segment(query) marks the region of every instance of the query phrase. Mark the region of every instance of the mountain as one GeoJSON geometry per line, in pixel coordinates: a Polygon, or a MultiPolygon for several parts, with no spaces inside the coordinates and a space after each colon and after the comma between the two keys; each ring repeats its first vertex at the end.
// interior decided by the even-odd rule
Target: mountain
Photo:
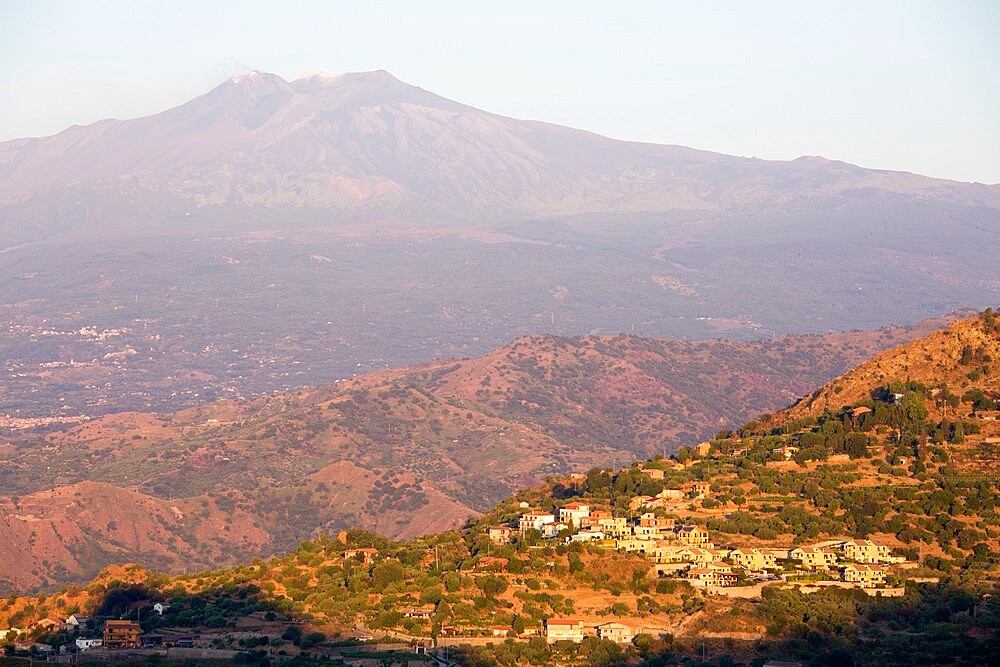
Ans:
{"type": "Polygon", "coordinates": [[[112,561],[134,560],[169,571],[206,567],[287,550],[314,534],[359,526],[396,538],[453,528],[519,488],[548,476],[670,452],[781,406],[878,351],[923,334],[943,324],[937,320],[918,327],[819,336],[792,336],[754,343],[723,341],[689,342],[629,337],[526,337],[480,358],[444,361],[369,374],[328,386],[245,401],[225,400],[170,414],[120,412],[42,434],[10,432],[1,447],[0,520],[11,539],[0,562],[0,579],[22,586],[81,580],[112,561]]]}
{"type": "Polygon", "coordinates": [[[174,411],[216,398],[248,398],[329,383],[360,373],[445,358],[479,356],[526,335],[636,335],[659,338],[755,340],[790,333],[824,333],[916,322],[961,308],[981,309],[1000,300],[994,260],[1000,249],[1000,186],[964,184],[810,158],[775,163],[678,147],[618,141],[571,128],[507,118],[442,98],[379,71],[291,81],[260,72],[236,77],[186,104],[145,118],[102,121],[55,135],[0,143],[0,301],[6,315],[0,334],[0,412],[17,418],[91,416],[114,410],[174,411]]]}
{"type": "MultiPolygon", "coordinates": [[[[786,163],[738,158],[680,147],[624,142],[545,123],[510,119],[454,102],[400,81],[383,71],[314,77],[288,82],[275,75],[257,72],[233,77],[200,98],[153,116],[123,121],[105,120],[45,138],[0,143],[0,202],[9,203],[70,187],[98,191],[98,201],[108,195],[128,197],[154,192],[178,198],[186,207],[216,205],[312,207],[344,211],[361,217],[429,221],[438,219],[504,221],[528,217],[673,210],[736,211],[746,207],[797,210],[821,209],[900,195],[997,207],[1000,203],[1000,187],[959,184],[900,173],[873,171],[816,157],[786,163]]],[[[4,227],[9,244],[26,238],[17,225],[4,227]]]]}
{"type": "MultiPolygon", "coordinates": [[[[48,494],[85,481],[127,490],[149,519],[145,529],[176,534],[176,545],[148,555],[170,570],[191,558],[198,564],[286,547],[314,529],[359,523],[397,537],[453,525],[527,480],[624,457],[672,450],[784,404],[889,344],[890,334],[843,335],[841,352],[830,353],[819,338],[781,338],[778,334],[872,328],[998,301],[1000,289],[993,267],[1000,244],[997,187],[952,183],[809,158],[785,163],[743,159],[682,148],[622,142],[567,128],[505,118],[440,98],[379,72],[287,82],[265,73],[236,77],[196,100],[148,118],[103,121],[51,137],[0,143],[0,305],[0,414],[5,425],[81,422],[38,441],[32,434],[3,441],[3,487],[13,498],[4,516],[48,517],[49,565],[26,556],[22,583],[84,576],[102,560],[91,554],[132,553],[137,545],[111,527],[136,523],[125,502],[107,502],[94,536],[72,534],[75,512],[48,494]],[[255,518],[266,547],[226,533],[224,520],[237,506],[255,518]],[[203,509],[175,520],[172,499],[194,499],[203,509]],[[621,333],[690,339],[687,343],[650,343],[621,333]],[[722,336],[756,343],[697,342],[722,336]],[[421,370],[389,371],[433,360],[421,370]],[[515,338],[518,346],[489,354],[515,338]]],[[[29,554],[33,527],[10,523],[21,553],[29,554]]]]}

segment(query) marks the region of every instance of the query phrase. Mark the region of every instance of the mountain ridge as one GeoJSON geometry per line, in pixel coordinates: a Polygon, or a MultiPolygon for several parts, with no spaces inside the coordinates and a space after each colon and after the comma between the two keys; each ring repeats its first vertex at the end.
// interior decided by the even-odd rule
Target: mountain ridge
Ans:
{"type": "Polygon", "coordinates": [[[620,141],[548,123],[508,118],[455,102],[376,72],[291,81],[260,73],[230,81],[174,109],[138,119],[108,120],[50,137],[0,143],[0,301],[11,310],[11,326],[0,330],[0,349],[23,351],[0,360],[4,367],[29,370],[0,374],[8,396],[18,396],[22,378],[51,372],[30,367],[40,348],[52,355],[39,363],[68,364],[91,352],[89,344],[33,345],[49,331],[126,330],[120,345],[86,358],[120,386],[142,384],[107,398],[125,408],[169,409],[183,406],[140,399],[169,384],[188,396],[207,392],[205,383],[179,383],[177,377],[216,376],[224,367],[229,395],[245,396],[320,384],[363,370],[487,352],[523,335],[633,332],[648,337],[753,339],[771,335],[875,328],[996,302],[1000,286],[990,267],[1000,245],[1000,188],[936,180],[809,157],[782,163],[735,157],[682,147],[620,141]],[[288,340],[299,350],[293,357],[277,341],[288,340]]]}
{"type": "Polygon", "coordinates": [[[870,400],[873,386],[888,389],[890,382],[902,380],[939,387],[940,391],[947,393],[953,390],[963,392],[973,384],[989,394],[1000,396],[1000,382],[994,360],[1000,358],[1000,332],[994,330],[992,308],[979,317],[962,319],[909,344],[884,351],[841,376],[826,384],[777,415],[778,421],[788,421],[810,416],[814,417],[847,404],[870,400]]]}

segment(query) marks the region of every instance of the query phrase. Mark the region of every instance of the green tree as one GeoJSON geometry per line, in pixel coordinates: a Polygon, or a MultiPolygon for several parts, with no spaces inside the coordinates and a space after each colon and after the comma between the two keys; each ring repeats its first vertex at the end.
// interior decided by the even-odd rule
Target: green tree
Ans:
{"type": "Polygon", "coordinates": [[[302,638],[302,630],[297,626],[292,625],[285,630],[281,636],[281,638],[292,642],[293,644],[298,645],[302,638]]]}
{"type": "Polygon", "coordinates": [[[483,593],[486,598],[492,600],[498,595],[506,591],[508,587],[508,581],[503,577],[492,575],[486,575],[477,578],[475,584],[483,593]]]}

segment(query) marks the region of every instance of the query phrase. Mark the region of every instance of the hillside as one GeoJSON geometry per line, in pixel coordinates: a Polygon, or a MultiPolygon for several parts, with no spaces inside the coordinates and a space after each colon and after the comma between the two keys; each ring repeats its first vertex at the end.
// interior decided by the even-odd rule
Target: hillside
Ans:
{"type": "Polygon", "coordinates": [[[326,387],[249,401],[221,401],[173,414],[117,413],[39,436],[9,431],[12,440],[0,446],[0,483],[7,496],[0,513],[12,540],[0,571],[0,580],[22,587],[82,580],[110,561],[136,561],[168,571],[215,566],[290,549],[316,532],[360,526],[397,539],[454,527],[517,489],[551,475],[671,451],[732,427],[765,410],[773,410],[880,349],[935,328],[940,320],[914,327],[743,343],[727,341],[690,342],[620,337],[528,337],[478,359],[446,361],[367,375],[326,387]],[[158,535],[154,544],[145,544],[141,535],[158,535]]]}
{"type": "MultiPolygon", "coordinates": [[[[992,396],[1000,395],[1000,338],[993,309],[988,309],[981,317],[963,319],[929,335],[884,352],[817,390],[774,417],[780,422],[810,416],[817,417],[827,410],[835,410],[846,404],[856,404],[873,399],[873,388],[888,389],[891,382],[915,383],[936,389],[935,406],[946,414],[954,401],[954,395],[963,396],[968,392],[978,390],[992,396]]],[[[905,387],[894,391],[905,391],[905,387]]]]}
{"type": "MultiPolygon", "coordinates": [[[[169,577],[134,567],[112,568],[86,587],[0,602],[0,626],[30,627],[45,616],[62,618],[72,610],[105,618],[139,614],[148,637],[168,643],[189,635],[202,650],[241,650],[267,646],[294,655],[335,657],[372,648],[343,640],[361,635],[446,645],[461,664],[689,664],[708,653],[717,664],[746,665],[765,659],[797,659],[809,664],[989,664],[995,653],[1000,614],[1000,517],[995,503],[1000,486],[1000,423],[996,418],[991,347],[1000,337],[996,319],[989,311],[895,349],[889,358],[911,358],[917,352],[942,371],[915,379],[881,378],[840,407],[788,421],[782,413],[767,415],[699,446],[627,466],[599,466],[522,489],[461,527],[398,543],[358,529],[320,535],[285,556],[232,568],[169,577]],[[950,402],[941,385],[965,376],[965,394],[950,402]],[[954,357],[941,339],[985,345],[954,357]],[[150,609],[154,601],[170,604],[161,617],[150,609]],[[955,375],[975,358],[978,371],[955,375]]],[[[843,376],[840,397],[860,387],[860,368],[843,376]]],[[[57,644],[73,638],[35,625],[35,637],[57,644]]],[[[356,380],[351,391],[360,392],[389,378],[356,380]]],[[[192,411],[179,426],[190,429],[208,413],[192,411]]]]}

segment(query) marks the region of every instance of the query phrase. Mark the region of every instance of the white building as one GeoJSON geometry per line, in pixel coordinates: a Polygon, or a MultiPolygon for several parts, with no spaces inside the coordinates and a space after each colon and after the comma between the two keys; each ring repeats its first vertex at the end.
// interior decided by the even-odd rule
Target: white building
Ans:
{"type": "Polygon", "coordinates": [[[618,622],[609,622],[596,626],[597,636],[601,639],[606,639],[621,644],[629,643],[633,640],[637,633],[632,626],[618,622]]]}
{"type": "Polygon", "coordinates": [[[90,618],[82,614],[72,614],[65,620],[64,625],[68,631],[79,631],[81,627],[85,626],[85,625],[90,618]]]}
{"type": "Polygon", "coordinates": [[[529,529],[542,530],[542,526],[557,521],[554,514],[542,512],[530,512],[521,516],[519,520],[519,529],[522,534],[529,529]]]}
{"type": "Polygon", "coordinates": [[[581,525],[581,521],[589,517],[590,511],[590,505],[585,503],[576,502],[572,502],[559,509],[559,520],[567,523],[571,521],[578,527],[581,525]]]}
{"type": "Polygon", "coordinates": [[[97,638],[89,639],[83,638],[77,638],[75,641],[76,646],[82,652],[94,647],[99,647],[103,645],[103,638],[97,638]]]}

